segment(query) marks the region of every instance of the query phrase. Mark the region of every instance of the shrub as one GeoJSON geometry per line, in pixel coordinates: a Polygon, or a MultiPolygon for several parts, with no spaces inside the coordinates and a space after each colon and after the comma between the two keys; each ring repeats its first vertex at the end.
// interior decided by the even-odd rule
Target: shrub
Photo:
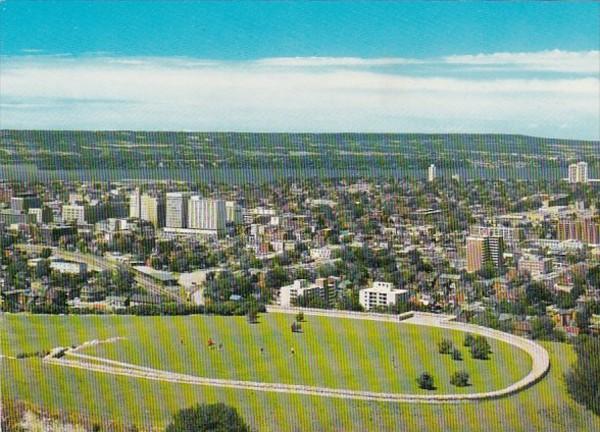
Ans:
{"type": "Polygon", "coordinates": [[[474,338],[472,334],[467,334],[465,337],[463,344],[464,346],[469,347],[473,344],[474,338]]]}
{"type": "Polygon", "coordinates": [[[435,389],[434,380],[433,376],[427,372],[423,372],[417,379],[417,382],[420,388],[428,390],[433,390],[435,389]]]}
{"type": "Polygon", "coordinates": [[[442,341],[438,343],[438,345],[439,353],[444,354],[451,354],[453,349],[453,344],[451,341],[447,339],[443,339],[442,341]]]}
{"type": "Polygon", "coordinates": [[[491,348],[485,337],[481,336],[477,336],[473,341],[470,347],[471,354],[473,358],[485,360],[489,358],[489,354],[491,353],[491,348]]]}
{"type": "Polygon", "coordinates": [[[173,416],[173,421],[166,427],[166,432],[202,432],[217,431],[240,432],[251,432],[250,428],[239,414],[235,408],[226,405],[222,403],[198,405],[185,409],[181,410],[173,416]]]}
{"type": "Polygon", "coordinates": [[[460,361],[462,361],[462,355],[460,351],[456,348],[454,348],[451,354],[453,360],[460,361]]]}
{"type": "Polygon", "coordinates": [[[453,385],[460,387],[464,387],[469,385],[469,374],[465,371],[457,371],[451,376],[450,383],[453,385]]]}

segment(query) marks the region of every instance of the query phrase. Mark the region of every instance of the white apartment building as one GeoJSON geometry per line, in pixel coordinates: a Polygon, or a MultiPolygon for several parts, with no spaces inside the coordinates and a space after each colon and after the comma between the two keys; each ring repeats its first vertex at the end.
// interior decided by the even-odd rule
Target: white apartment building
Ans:
{"type": "Polygon", "coordinates": [[[568,179],[569,183],[588,183],[589,179],[588,174],[588,164],[582,161],[581,162],[570,164],[568,168],[568,179]]]}
{"type": "Polygon", "coordinates": [[[165,226],[171,228],[186,228],[188,224],[188,211],[189,201],[191,194],[188,192],[172,192],[166,194],[166,217],[165,226]]]}
{"type": "Polygon", "coordinates": [[[317,296],[323,298],[325,297],[325,291],[323,287],[311,283],[304,279],[297,279],[290,285],[284,286],[280,288],[279,303],[282,307],[289,307],[294,306],[295,301],[298,297],[303,296],[307,297],[310,296],[317,296]]]}
{"type": "Polygon", "coordinates": [[[64,223],[68,223],[75,222],[78,224],[86,224],[86,214],[84,205],[72,204],[63,206],[62,211],[62,219],[64,223]]]}
{"type": "Polygon", "coordinates": [[[188,215],[188,228],[213,232],[219,236],[225,232],[227,216],[226,210],[225,201],[217,199],[209,199],[203,198],[197,195],[193,195],[189,200],[188,215]]]}
{"type": "Polygon", "coordinates": [[[381,282],[374,282],[372,287],[363,289],[359,291],[359,302],[366,311],[378,307],[384,307],[391,306],[399,302],[408,302],[409,294],[408,290],[394,288],[393,283],[381,282]]]}

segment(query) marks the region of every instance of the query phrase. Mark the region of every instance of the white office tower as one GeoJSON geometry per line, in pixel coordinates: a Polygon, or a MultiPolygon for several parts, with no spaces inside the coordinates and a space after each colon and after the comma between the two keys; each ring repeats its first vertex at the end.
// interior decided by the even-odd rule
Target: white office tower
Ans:
{"type": "Polygon", "coordinates": [[[138,187],[131,195],[130,199],[130,203],[129,216],[132,218],[140,218],[141,212],[141,196],[139,188],[138,187]]]}
{"type": "Polygon", "coordinates": [[[588,164],[585,162],[581,162],[577,163],[577,181],[580,183],[587,183],[588,181],[588,164]]]}
{"type": "Polygon", "coordinates": [[[189,201],[188,214],[188,228],[212,232],[220,236],[224,233],[226,225],[226,210],[225,201],[216,199],[206,199],[199,196],[191,196],[189,201]]]}
{"type": "Polygon", "coordinates": [[[171,228],[186,228],[188,221],[188,213],[189,199],[191,195],[189,192],[172,192],[166,194],[166,227],[171,228]]]}
{"type": "Polygon", "coordinates": [[[428,169],[428,180],[429,182],[433,182],[436,178],[437,173],[436,172],[436,166],[433,164],[431,164],[428,169]]]}
{"type": "Polygon", "coordinates": [[[570,164],[568,170],[568,179],[569,183],[588,183],[588,164],[585,162],[577,162],[579,163],[570,164]]]}

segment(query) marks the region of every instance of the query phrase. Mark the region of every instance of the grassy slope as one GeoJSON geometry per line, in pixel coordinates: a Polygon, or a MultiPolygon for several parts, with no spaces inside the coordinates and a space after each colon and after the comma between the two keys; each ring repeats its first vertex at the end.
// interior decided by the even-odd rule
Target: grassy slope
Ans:
{"type": "MultiPolygon", "coordinates": [[[[447,384],[447,375],[456,369],[456,362],[435,352],[435,342],[448,333],[417,326],[310,317],[302,335],[294,335],[288,330],[291,317],[273,314],[261,317],[261,324],[250,326],[241,318],[207,317],[132,318],[124,317],[44,317],[6,316],[2,325],[1,350],[6,355],[114,336],[129,336],[129,340],[92,349],[87,353],[173,370],[209,376],[325,385],[335,387],[417,392],[413,377],[423,369],[429,369],[436,375],[439,392],[456,390],[447,384]],[[225,345],[222,352],[206,350],[205,343],[209,336],[225,345]],[[403,366],[396,370],[391,367],[392,354],[403,366]],[[292,344],[298,353],[293,358],[287,353],[292,344]],[[261,357],[258,349],[264,345],[266,353],[261,357]]],[[[550,374],[543,382],[512,398],[476,404],[436,406],[365,402],[153,382],[130,378],[104,375],[46,365],[36,359],[2,361],[2,394],[44,405],[55,410],[85,411],[97,418],[131,421],[140,424],[164,424],[172,412],[191,403],[222,401],[234,405],[260,430],[408,430],[438,425],[444,430],[481,430],[483,424],[489,424],[489,430],[593,430],[600,427],[600,421],[568,399],[561,376],[573,358],[571,347],[549,343],[553,364],[550,374]]],[[[494,361],[474,362],[466,355],[460,367],[471,371],[475,384],[466,391],[500,387],[526,373],[529,367],[528,356],[501,344],[494,344],[494,361]]],[[[461,334],[451,334],[458,344],[462,338],[461,334]]]]}

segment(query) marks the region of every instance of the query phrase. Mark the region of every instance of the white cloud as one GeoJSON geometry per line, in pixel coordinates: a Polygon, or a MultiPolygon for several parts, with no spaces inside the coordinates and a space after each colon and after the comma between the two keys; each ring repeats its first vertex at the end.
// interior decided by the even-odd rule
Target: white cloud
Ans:
{"type": "Polygon", "coordinates": [[[515,68],[523,70],[538,71],[565,72],[579,73],[600,74],[600,51],[596,50],[577,52],[572,52],[557,50],[549,50],[540,52],[518,53],[507,52],[488,54],[446,56],[442,59],[449,64],[490,66],[515,68]]]}
{"type": "Polygon", "coordinates": [[[257,60],[253,63],[260,65],[269,66],[296,67],[331,67],[362,66],[391,66],[398,65],[421,64],[426,62],[423,60],[404,58],[369,58],[347,57],[281,57],[279,58],[269,58],[257,60]]]}
{"type": "Polygon", "coordinates": [[[365,69],[342,58],[338,63],[345,67],[328,67],[336,62],[327,60],[325,67],[309,67],[287,64],[276,59],[245,62],[221,62],[180,58],[114,58],[98,57],[76,58],[29,57],[25,58],[5,58],[0,73],[1,110],[0,127],[37,128],[175,129],[196,130],[311,131],[491,132],[524,133],[598,139],[600,129],[599,78],[585,76],[542,78],[500,78],[494,74],[477,79],[445,76],[443,68],[433,77],[384,72],[374,68],[365,69]]]}

